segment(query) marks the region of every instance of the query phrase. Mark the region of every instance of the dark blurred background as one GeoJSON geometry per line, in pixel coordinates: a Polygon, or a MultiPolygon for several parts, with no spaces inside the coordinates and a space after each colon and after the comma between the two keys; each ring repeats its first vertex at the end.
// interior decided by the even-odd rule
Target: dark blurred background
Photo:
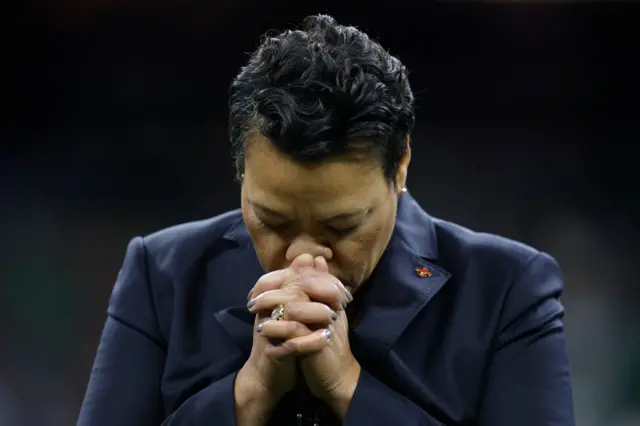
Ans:
{"type": "Polygon", "coordinates": [[[94,356],[109,296],[129,239],[176,223],[212,216],[239,205],[238,186],[234,181],[226,129],[228,84],[264,32],[297,24],[306,14],[328,12],[342,23],[360,26],[404,61],[412,73],[418,116],[409,188],[429,213],[477,229],[516,238],[556,256],[566,275],[566,318],[579,426],[640,426],[640,314],[636,311],[640,287],[637,279],[640,191],[640,173],[635,155],[640,133],[638,114],[636,9],[500,3],[492,6],[425,2],[420,8],[400,0],[390,3],[217,1],[128,0],[49,0],[37,4],[19,3],[2,15],[2,101],[5,106],[1,128],[0,185],[0,426],[64,426],[74,424],[94,356]]]}

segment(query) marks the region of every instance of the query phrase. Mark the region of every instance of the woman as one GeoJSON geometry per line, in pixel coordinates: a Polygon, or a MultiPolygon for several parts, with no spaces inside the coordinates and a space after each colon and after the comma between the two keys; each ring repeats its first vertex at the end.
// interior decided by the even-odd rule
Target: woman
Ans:
{"type": "Polygon", "coordinates": [[[571,392],[562,321],[563,309],[558,300],[562,287],[559,268],[551,257],[521,244],[491,235],[476,233],[427,215],[404,189],[411,156],[409,138],[414,122],[413,97],[403,65],[356,28],[339,26],[330,16],[309,17],[301,31],[289,31],[265,40],[231,84],[230,130],[241,187],[241,209],[208,220],[177,226],[131,242],[109,304],[108,316],[78,422],[80,426],[235,425],[454,425],[507,426],[574,425],[571,392]]]}

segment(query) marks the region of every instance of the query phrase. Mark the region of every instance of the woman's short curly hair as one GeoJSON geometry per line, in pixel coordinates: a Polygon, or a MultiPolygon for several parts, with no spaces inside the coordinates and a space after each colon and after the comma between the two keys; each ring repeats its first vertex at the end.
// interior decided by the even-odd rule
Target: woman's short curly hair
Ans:
{"type": "Polygon", "coordinates": [[[393,183],[401,159],[407,148],[407,137],[414,124],[413,94],[409,83],[406,69],[400,61],[355,27],[338,25],[332,17],[325,15],[306,17],[300,30],[286,31],[274,37],[265,36],[260,45],[234,79],[230,88],[229,115],[230,137],[238,177],[243,176],[248,134],[258,132],[265,136],[282,152],[298,162],[311,164],[346,155],[376,156],[386,177],[393,183]]]}

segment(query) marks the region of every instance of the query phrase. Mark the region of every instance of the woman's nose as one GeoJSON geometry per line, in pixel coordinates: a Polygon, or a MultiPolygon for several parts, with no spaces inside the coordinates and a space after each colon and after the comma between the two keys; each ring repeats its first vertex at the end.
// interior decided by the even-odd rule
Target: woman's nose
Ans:
{"type": "Polygon", "coordinates": [[[295,259],[302,254],[309,254],[315,258],[319,256],[323,257],[328,261],[330,261],[333,255],[331,248],[319,243],[312,238],[307,236],[301,236],[292,241],[286,252],[286,259],[290,264],[295,259]]]}

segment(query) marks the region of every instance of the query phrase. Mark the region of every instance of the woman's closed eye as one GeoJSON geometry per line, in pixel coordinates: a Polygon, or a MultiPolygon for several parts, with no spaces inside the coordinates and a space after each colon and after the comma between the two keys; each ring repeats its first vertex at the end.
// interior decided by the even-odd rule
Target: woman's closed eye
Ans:
{"type": "Polygon", "coordinates": [[[291,223],[289,222],[273,223],[260,220],[262,226],[263,226],[267,228],[276,232],[282,232],[286,231],[291,227],[291,223]]]}
{"type": "MultiPolygon", "coordinates": [[[[260,220],[261,225],[270,230],[281,233],[290,230],[293,225],[292,222],[279,222],[277,223],[260,220]]],[[[327,226],[328,230],[338,236],[343,237],[348,235],[354,232],[358,229],[360,225],[352,225],[354,226],[343,227],[327,226]]]]}
{"type": "Polygon", "coordinates": [[[353,225],[355,226],[343,227],[339,227],[341,228],[335,227],[330,227],[330,230],[334,233],[338,235],[343,237],[348,235],[354,232],[358,229],[359,225],[353,225]]]}

